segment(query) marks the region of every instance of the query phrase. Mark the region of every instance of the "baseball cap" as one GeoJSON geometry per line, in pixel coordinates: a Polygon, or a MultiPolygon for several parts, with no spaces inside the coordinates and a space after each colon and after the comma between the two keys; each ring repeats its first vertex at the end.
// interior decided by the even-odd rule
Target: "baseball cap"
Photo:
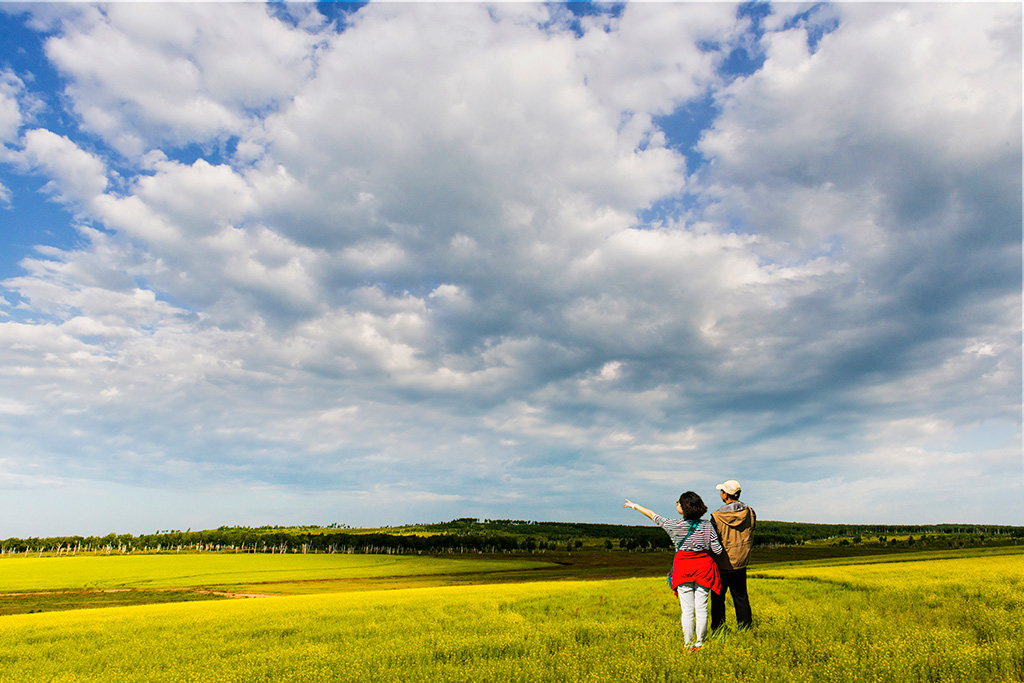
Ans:
{"type": "Polygon", "coordinates": [[[741,491],[741,484],[737,480],[731,479],[716,486],[716,489],[723,491],[729,495],[735,495],[741,491]]]}

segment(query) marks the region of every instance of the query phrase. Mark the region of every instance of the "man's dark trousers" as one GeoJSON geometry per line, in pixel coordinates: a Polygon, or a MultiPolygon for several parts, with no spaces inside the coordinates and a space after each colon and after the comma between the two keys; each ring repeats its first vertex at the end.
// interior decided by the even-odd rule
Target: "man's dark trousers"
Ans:
{"type": "Polygon", "coordinates": [[[731,592],[736,614],[738,628],[749,628],[752,624],[752,615],[747,591],[746,578],[746,568],[742,569],[721,572],[722,591],[718,594],[712,592],[710,596],[711,631],[724,626],[726,613],[725,600],[726,591],[731,592]]]}

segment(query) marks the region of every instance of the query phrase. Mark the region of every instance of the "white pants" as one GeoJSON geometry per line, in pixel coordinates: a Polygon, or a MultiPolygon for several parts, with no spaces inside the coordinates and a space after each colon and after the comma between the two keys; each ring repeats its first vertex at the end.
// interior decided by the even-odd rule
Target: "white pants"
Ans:
{"type": "Polygon", "coordinates": [[[681,622],[685,645],[700,647],[707,630],[708,616],[708,603],[709,589],[694,582],[680,584],[677,588],[681,611],[681,622]]]}

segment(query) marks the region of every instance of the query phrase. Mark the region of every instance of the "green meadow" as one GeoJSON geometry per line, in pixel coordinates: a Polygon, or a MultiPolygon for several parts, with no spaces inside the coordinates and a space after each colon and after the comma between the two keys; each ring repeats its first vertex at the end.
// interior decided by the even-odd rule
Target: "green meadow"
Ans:
{"type": "Polygon", "coordinates": [[[21,681],[496,681],[866,681],[1024,681],[1024,553],[1017,547],[951,555],[931,554],[760,566],[751,570],[750,585],[756,623],[750,632],[728,628],[712,637],[698,654],[683,653],[677,605],[661,578],[538,581],[395,589],[326,592],[324,582],[386,576],[463,575],[482,582],[490,572],[517,571],[516,560],[499,569],[486,560],[372,556],[191,555],[176,563],[166,556],[27,558],[0,561],[0,574],[6,591],[87,587],[183,589],[204,586],[284,585],[293,594],[308,580],[315,593],[251,599],[102,608],[0,616],[0,680],[21,681]]]}

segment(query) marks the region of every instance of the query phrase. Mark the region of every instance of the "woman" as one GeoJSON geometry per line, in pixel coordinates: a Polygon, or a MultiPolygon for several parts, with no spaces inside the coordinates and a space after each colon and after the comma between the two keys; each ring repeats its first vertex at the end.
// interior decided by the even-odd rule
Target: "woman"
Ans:
{"type": "Polygon", "coordinates": [[[670,520],[626,499],[623,507],[639,511],[663,528],[669,535],[676,549],[670,579],[670,585],[679,598],[681,610],[681,621],[685,646],[693,653],[701,647],[707,630],[708,614],[707,608],[709,592],[719,593],[721,589],[720,575],[716,564],[710,553],[720,556],[724,551],[714,525],[708,520],[700,519],[707,509],[699,495],[688,490],[679,497],[676,507],[683,520],[670,520]]]}

